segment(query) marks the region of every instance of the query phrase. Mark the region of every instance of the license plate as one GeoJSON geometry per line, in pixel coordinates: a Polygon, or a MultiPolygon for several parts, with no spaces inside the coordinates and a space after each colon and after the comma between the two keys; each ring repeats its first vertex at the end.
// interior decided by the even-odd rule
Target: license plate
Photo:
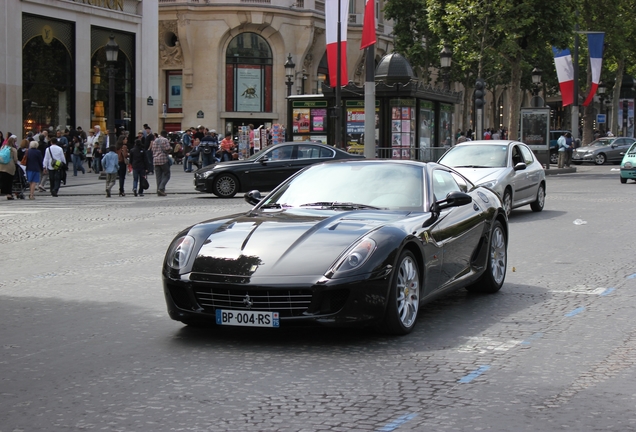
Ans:
{"type": "Polygon", "coordinates": [[[255,327],[279,327],[279,312],[250,311],[228,310],[224,310],[216,309],[216,324],[219,325],[244,326],[255,327]]]}

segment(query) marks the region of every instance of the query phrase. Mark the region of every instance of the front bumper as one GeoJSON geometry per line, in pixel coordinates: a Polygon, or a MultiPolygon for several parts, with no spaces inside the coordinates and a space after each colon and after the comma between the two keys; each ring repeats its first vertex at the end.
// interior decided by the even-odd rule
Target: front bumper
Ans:
{"type": "Polygon", "coordinates": [[[195,190],[202,192],[211,192],[207,190],[206,181],[206,179],[201,176],[195,174],[193,181],[193,184],[195,188],[195,190]]]}
{"type": "Polygon", "coordinates": [[[572,156],[572,160],[574,161],[583,162],[593,162],[595,157],[595,154],[591,153],[586,153],[582,154],[574,152],[572,156]]]}
{"type": "Polygon", "coordinates": [[[173,279],[163,274],[164,294],[169,315],[172,319],[188,323],[194,322],[216,324],[216,309],[244,311],[245,310],[279,312],[281,327],[313,323],[328,326],[349,326],[370,324],[383,318],[389,289],[390,276],[376,279],[366,279],[326,280],[322,278],[311,283],[306,281],[295,283],[291,280],[254,284],[241,279],[234,282],[205,282],[186,279],[173,279]],[[249,309],[245,304],[244,299],[248,296],[252,304],[249,309]]]}
{"type": "Polygon", "coordinates": [[[621,178],[630,179],[635,179],[636,181],[636,168],[627,169],[621,167],[620,170],[620,174],[621,178]]]}

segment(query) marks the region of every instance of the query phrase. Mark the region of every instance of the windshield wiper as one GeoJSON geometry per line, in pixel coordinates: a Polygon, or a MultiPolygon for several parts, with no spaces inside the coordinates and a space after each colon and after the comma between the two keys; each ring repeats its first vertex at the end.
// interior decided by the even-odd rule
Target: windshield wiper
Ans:
{"type": "Polygon", "coordinates": [[[380,208],[364,204],[348,202],[316,202],[314,203],[309,203],[303,204],[299,207],[321,207],[337,209],[372,209],[379,210],[380,208]]]}
{"type": "Polygon", "coordinates": [[[270,209],[274,208],[276,209],[287,208],[291,207],[291,206],[287,204],[273,203],[269,203],[259,207],[262,209],[270,209]]]}
{"type": "Polygon", "coordinates": [[[461,166],[455,166],[455,168],[493,168],[489,166],[475,165],[463,165],[461,166]]]}

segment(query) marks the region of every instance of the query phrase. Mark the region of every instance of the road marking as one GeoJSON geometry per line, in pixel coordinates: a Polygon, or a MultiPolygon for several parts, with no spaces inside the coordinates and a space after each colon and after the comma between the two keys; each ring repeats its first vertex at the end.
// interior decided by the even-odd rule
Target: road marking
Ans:
{"type": "Polygon", "coordinates": [[[394,430],[403,424],[411,420],[417,416],[417,414],[413,413],[411,414],[407,414],[400,417],[394,421],[386,425],[379,429],[378,430],[378,431],[385,432],[389,432],[394,430]]]}
{"type": "Polygon", "coordinates": [[[613,288],[607,288],[606,290],[599,294],[599,296],[605,296],[615,291],[615,288],[611,287],[613,288]]]}
{"type": "Polygon", "coordinates": [[[636,273],[632,274],[628,276],[627,275],[627,279],[632,279],[636,278],[636,273]]]}
{"type": "Polygon", "coordinates": [[[523,345],[529,345],[534,341],[538,339],[543,337],[543,333],[541,332],[536,332],[527,339],[526,339],[520,343],[523,345]]]}
{"type": "Polygon", "coordinates": [[[469,383],[490,369],[490,366],[486,365],[482,365],[476,370],[465,376],[459,380],[459,383],[469,383]]]}
{"type": "Polygon", "coordinates": [[[486,337],[469,337],[467,343],[462,345],[458,348],[458,352],[474,352],[485,353],[494,351],[505,352],[517,346],[520,342],[517,340],[513,340],[501,341],[486,337]]]}
{"type": "Polygon", "coordinates": [[[564,315],[566,317],[572,317],[584,311],[585,311],[585,307],[581,306],[569,312],[564,315]]]}
{"type": "Polygon", "coordinates": [[[590,287],[583,285],[578,285],[570,289],[562,290],[552,290],[549,292],[556,293],[581,294],[592,295],[599,295],[607,289],[604,287],[590,287]]]}

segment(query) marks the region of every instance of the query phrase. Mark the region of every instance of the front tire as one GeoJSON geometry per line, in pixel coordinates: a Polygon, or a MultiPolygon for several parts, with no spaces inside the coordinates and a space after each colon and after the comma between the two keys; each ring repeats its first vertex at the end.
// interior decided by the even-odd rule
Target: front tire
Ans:
{"type": "Polygon", "coordinates": [[[627,179],[622,177],[620,177],[620,181],[622,184],[626,184],[627,183],[627,179]]]}
{"type": "Polygon", "coordinates": [[[506,189],[504,193],[503,200],[503,207],[505,211],[507,218],[510,214],[512,209],[512,195],[509,189],[506,189]]]}
{"type": "Polygon", "coordinates": [[[558,153],[556,152],[550,152],[550,163],[554,165],[558,164],[558,153]]]}
{"type": "Polygon", "coordinates": [[[213,187],[213,193],[219,197],[224,198],[231,198],[235,196],[238,191],[238,181],[236,177],[230,174],[221,174],[214,180],[213,187]]]}
{"type": "Polygon", "coordinates": [[[388,333],[396,335],[406,335],[412,331],[416,322],[419,310],[419,305],[421,293],[421,284],[419,267],[413,254],[410,251],[406,250],[401,253],[398,261],[398,265],[393,276],[390,289],[387,309],[384,320],[383,330],[388,333]]]}
{"type": "Polygon", "coordinates": [[[594,163],[597,165],[602,165],[606,162],[606,158],[605,154],[601,153],[600,153],[596,155],[594,159],[594,163]]]}
{"type": "Polygon", "coordinates": [[[505,279],[507,263],[507,237],[501,222],[495,221],[491,232],[489,245],[487,269],[475,283],[466,287],[469,292],[488,294],[497,293],[501,288],[505,279]]]}
{"type": "Polygon", "coordinates": [[[545,186],[542,184],[540,184],[537,193],[537,197],[536,201],[535,201],[530,204],[532,211],[536,212],[540,212],[543,210],[545,201],[545,186]]]}

